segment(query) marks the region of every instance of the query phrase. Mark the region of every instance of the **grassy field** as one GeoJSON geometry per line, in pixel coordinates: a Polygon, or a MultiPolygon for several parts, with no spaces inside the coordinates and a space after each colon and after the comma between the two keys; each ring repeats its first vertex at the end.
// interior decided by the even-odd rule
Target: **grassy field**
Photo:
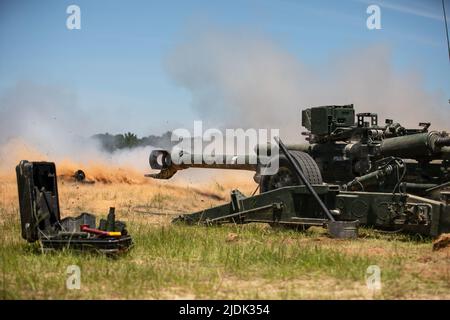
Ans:
{"type": "MultiPolygon", "coordinates": [[[[238,180],[228,183],[213,183],[206,187],[193,188],[186,185],[154,182],[81,185],[60,181],[60,199],[63,216],[74,216],[83,211],[92,212],[105,217],[109,206],[115,206],[118,218],[126,221],[136,244],[130,252],[120,258],[110,258],[97,254],[83,254],[69,251],[42,253],[38,244],[29,244],[20,237],[20,226],[15,181],[0,183],[0,269],[0,298],[7,299],[181,299],[222,299],[414,299],[450,299],[450,249],[432,252],[432,240],[402,235],[389,235],[362,228],[358,240],[330,240],[322,228],[313,228],[305,232],[275,229],[265,225],[230,225],[218,227],[197,227],[169,224],[175,213],[196,210],[225,202],[230,189],[239,185],[238,180]],[[378,291],[369,290],[366,285],[366,270],[369,265],[378,265],[381,270],[382,289],[378,291]],[[68,265],[78,265],[81,270],[81,289],[68,291],[66,284],[68,265]]],[[[254,185],[249,183],[242,188],[247,194],[253,191],[254,185]]]]}

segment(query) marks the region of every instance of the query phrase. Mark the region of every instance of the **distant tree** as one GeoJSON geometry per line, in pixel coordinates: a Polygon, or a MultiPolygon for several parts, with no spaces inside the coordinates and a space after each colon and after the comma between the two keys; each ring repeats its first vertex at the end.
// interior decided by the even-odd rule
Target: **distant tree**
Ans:
{"type": "Polygon", "coordinates": [[[128,132],[123,135],[123,147],[128,148],[132,148],[137,146],[139,142],[139,141],[136,134],[129,132],[128,132]]]}

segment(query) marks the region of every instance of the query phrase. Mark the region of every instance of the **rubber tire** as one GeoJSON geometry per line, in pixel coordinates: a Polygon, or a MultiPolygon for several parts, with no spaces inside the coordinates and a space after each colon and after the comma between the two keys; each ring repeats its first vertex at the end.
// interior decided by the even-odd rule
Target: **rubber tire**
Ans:
{"type": "MultiPolygon", "coordinates": [[[[296,174],[290,163],[284,154],[278,155],[279,169],[277,173],[273,175],[262,175],[260,181],[260,193],[262,193],[287,186],[298,185],[303,185],[303,183],[298,179],[296,174]]],[[[299,151],[291,150],[290,153],[299,165],[307,180],[312,184],[322,184],[323,182],[320,170],[317,164],[309,154],[299,151]]],[[[276,161],[275,157],[271,162],[276,161]]]]}

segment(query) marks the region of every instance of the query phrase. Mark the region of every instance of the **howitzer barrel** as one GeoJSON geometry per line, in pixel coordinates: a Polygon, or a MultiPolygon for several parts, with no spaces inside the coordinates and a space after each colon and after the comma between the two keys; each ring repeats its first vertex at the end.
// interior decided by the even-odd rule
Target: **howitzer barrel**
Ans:
{"type": "Polygon", "coordinates": [[[223,169],[245,170],[256,171],[257,163],[257,158],[249,155],[237,155],[233,156],[227,155],[218,155],[206,160],[203,155],[191,154],[186,154],[178,157],[177,161],[173,161],[171,153],[166,150],[153,150],[150,155],[149,160],[150,168],[160,170],[162,171],[159,173],[146,175],[154,178],[163,179],[170,179],[177,171],[189,168],[200,168],[223,169]]]}
{"type": "MultiPolygon", "coordinates": [[[[277,147],[274,147],[269,143],[257,145],[253,153],[242,155],[207,155],[191,153],[180,151],[177,154],[167,150],[158,149],[151,152],[149,159],[151,169],[162,170],[158,173],[154,174],[146,174],[145,176],[161,179],[170,179],[177,171],[189,168],[227,169],[236,170],[258,171],[259,165],[268,163],[271,158],[272,154],[277,147]],[[176,159],[175,161],[172,157],[176,159]]],[[[309,145],[288,145],[288,149],[298,150],[296,148],[302,148],[307,149],[309,145]]]]}
{"type": "Polygon", "coordinates": [[[448,147],[450,144],[450,137],[444,135],[443,133],[433,131],[431,132],[419,133],[415,134],[385,139],[380,143],[380,154],[385,157],[390,156],[413,159],[428,158],[444,158],[448,157],[447,153],[450,151],[448,147]]]}
{"type": "Polygon", "coordinates": [[[179,157],[178,161],[174,162],[170,153],[164,150],[155,150],[151,152],[149,161],[150,165],[153,169],[162,169],[171,166],[181,169],[190,168],[208,168],[227,169],[231,169],[254,170],[256,166],[256,156],[253,160],[250,155],[233,156],[227,155],[219,155],[215,156],[210,159],[205,159],[202,155],[190,154],[179,157]],[[160,157],[161,164],[157,159],[160,157]]]}

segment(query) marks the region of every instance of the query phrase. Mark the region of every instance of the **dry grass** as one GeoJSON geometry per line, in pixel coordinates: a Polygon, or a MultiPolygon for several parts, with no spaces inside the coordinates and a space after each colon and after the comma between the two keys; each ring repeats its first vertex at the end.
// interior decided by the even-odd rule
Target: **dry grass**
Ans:
{"type": "MultiPolygon", "coordinates": [[[[170,221],[174,214],[193,211],[219,204],[227,200],[229,191],[243,183],[242,179],[229,180],[216,178],[206,184],[194,186],[183,180],[160,182],[149,180],[135,182],[85,185],[66,180],[59,182],[60,202],[63,216],[74,216],[84,211],[95,213],[100,216],[106,215],[109,206],[115,206],[119,219],[127,221],[136,245],[130,253],[117,259],[91,254],[80,254],[69,251],[42,255],[37,245],[27,244],[20,236],[20,231],[16,185],[13,179],[0,183],[1,265],[0,296],[4,298],[84,299],[105,298],[119,299],[130,298],[160,299],[187,298],[215,298],[234,299],[238,298],[311,299],[430,299],[450,298],[450,250],[432,251],[431,239],[419,239],[402,235],[385,235],[364,228],[358,240],[330,240],[319,227],[304,233],[272,229],[265,225],[226,226],[209,228],[171,225],[170,221]],[[366,268],[374,263],[382,269],[382,290],[378,292],[368,290],[365,282],[366,268]],[[82,286],[80,290],[67,290],[65,286],[67,265],[78,264],[82,271],[82,286]]],[[[254,190],[254,184],[248,181],[240,189],[249,195],[254,190]]]]}

